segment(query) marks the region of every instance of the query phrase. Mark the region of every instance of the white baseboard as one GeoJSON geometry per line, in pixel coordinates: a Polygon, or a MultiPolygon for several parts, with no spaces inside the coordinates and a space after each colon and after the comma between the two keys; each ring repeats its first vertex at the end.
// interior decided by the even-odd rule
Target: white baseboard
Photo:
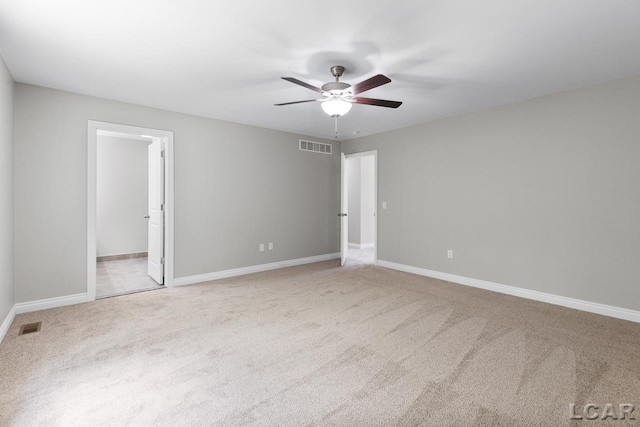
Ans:
{"type": "Polygon", "coordinates": [[[15,314],[19,314],[37,311],[47,309],[60,307],[82,303],[87,302],[87,294],[85,293],[53,298],[15,304],[15,314]]]}
{"type": "Polygon", "coordinates": [[[341,254],[339,252],[309,257],[252,266],[233,269],[184,277],[174,279],[173,286],[181,286],[204,282],[249,274],[271,270],[324,261],[340,258],[341,254]]]}
{"type": "Polygon", "coordinates": [[[361,244],[353,243],[349,242],[348,245],[350,248],[359,249],[375,248],[375,243],[367,243],[361,244]]]}
{"type": "Polygon", "coordinates": [[[562,296],[505,285],[495,283],[426,269],[396,263],[382,260],[378,260],[377,265],[388,268],[447,281],[455,283],[501,293],[575,309],[621,319],[640,323],[640,311],[633,310],[586,301],[562,296]]]}
{"type": "Polygon", "coordinates": [[[2,323],[0,327],[0,343],[1,343],[9,329],[15,317],[15,305],[12,307],[2,323]]]}
{"type": "Polygon", "coordinates": [[[60,307],[87,302],[87,293],[73,295],[53,298],[34,301],[14,304],[10,311],[5,318],[0,328],[0,344],[10,327],[16,315],[31,312],[47,309],[60,307]]]}

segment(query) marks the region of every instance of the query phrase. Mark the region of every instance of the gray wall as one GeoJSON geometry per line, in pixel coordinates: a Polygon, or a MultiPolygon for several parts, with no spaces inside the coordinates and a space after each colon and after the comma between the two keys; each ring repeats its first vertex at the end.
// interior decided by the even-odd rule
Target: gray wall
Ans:
{"type": "Polygon", "coordinates": [[[347,167],[348,205],[348,243],[360,244],[361,240],[361,162],[359,157],[346,159],[347,167]]]}
{"type": "Polygon", "coordinates": [[[14,82],[1,57],[0,60],[0,324],[4,320],[14,304],[14,186],[13,172],[14,168],[13,151],[14,86],[14,82]]]}
{"type": "Polygon", "coordinates": [[[343,151],[349,153],[378,149],[378,259],[589,301],[640,310],[640,82],[639,76],[600,85],[358,139],[343,143],[343,151]],[[446,249],[454,250],[454,259],[447,260],[446,249]],[[380,208],[382,201],[389,202],[386,211],[380,208]]]}
{"type": "Polygon", "coordinates": [[[96,242],[97,256],[128,254],[147,252],[147,221],[144,217],[148,209],[148,146],[151,141],[105,136],[97,136],[97,207],[96,242]]]}
{"type": "Polygon", "coordinates": [[[15,97],[15,267],[16,299],[20,302],[86,292],[87,187],[87,119],[174,131],[175,135],[175,277],[182,277],[278,261],[331,253],[339,251],[339,223],[335,213],[339,211],[340,143],[333,141],[321,141],[334,144],[333,155],[308,153],[298,150],[298,138],[309,137],[160,110],[17,83],[15,97]],[[258,252],[258,243],[274,242],[274,251],[258,252]]]}

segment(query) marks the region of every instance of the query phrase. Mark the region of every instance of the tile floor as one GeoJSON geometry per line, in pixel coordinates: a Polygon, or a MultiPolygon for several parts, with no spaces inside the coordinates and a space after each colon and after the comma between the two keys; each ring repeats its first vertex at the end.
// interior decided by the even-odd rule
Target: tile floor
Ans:
{"type": "Polygon", "coordinates": [[[375,248],[357,249],[349,247],[347,255],[347,263],[354,264],[374,264],[374,256],[375,248]]]}
{"type": "Polygon", "coordinates": [[[140,257],[121,260],[103,261],[97,263],[96,298],[101,298],[143,291],[163,288],[164,286],[157,284],[147,273],[147,257],[140,257]]]}

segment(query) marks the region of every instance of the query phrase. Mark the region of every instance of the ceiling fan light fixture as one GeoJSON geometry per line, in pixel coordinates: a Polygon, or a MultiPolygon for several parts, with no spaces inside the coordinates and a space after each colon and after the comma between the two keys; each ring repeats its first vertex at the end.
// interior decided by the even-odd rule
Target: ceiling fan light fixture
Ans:
{"type": "Polygon", "coordinates": [[[321,103],[321,107],[326,114],[332,117],[339,117],[344,115],[348,113],[352,107],[352,103],[345,101],[341,99],[330,99],[321,103]]]}
{"type": "MultiPolygon", "coordinates": [[[[381,74],[376,75],[354,85],[339,81],[345,70],[343,66],[336,65],[331,68],[331,73],[335,77],[335,81],[325,83],[320,88],[292,77],[281,77],[286,81],[306,88],[321,94],[322,98],[274,104],[280,106],[305,103],[319,101],[324,112],[331,117],[337,118],[347,114],[350,110],[353,103],[390,108],[398,108],[403,102],[361,97],[359,94],[391,82],[391,79],[381,74]]],[[[337,119],[336,121],[336,139],[337,137],[337,119]]]]}

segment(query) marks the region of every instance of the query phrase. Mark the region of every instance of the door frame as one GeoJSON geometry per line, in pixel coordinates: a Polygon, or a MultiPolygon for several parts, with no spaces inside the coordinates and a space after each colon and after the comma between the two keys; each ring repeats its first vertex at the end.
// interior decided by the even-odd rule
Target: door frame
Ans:
{"type": "Polygon", "coordinates": [[[341,179],[340,186],[340,212],[338,215],[340,218],[340,266],[344,266],[348,253],[348,233],[349,219],[348,215],[349,211],[348,182],[348,164],[347,159],[344,153],[341,153],[340,158],[340,175],[341,179]]]}
{"type": "MultiPolygon", "coordinates": [[[[348,154],[344,154],[347,161],[349,158],[362,157],[366,157],[373,156],[374,160],[374,234],[374,265],[377,265],[378,261],[378,154],[377,150],[371,150],[369,151],[352,153],[348,154]]],[[[347,167],[347,162],[345,162],[345,167],[347,167]]],[[[348,243],[347,245],[347,254],[348,252],[348,243]]],[[[342,241],[341,243],[341,249],[342,247],[342,241]]]]}
{"type": "Polygon", "coordinates": [[[94,301],[96,297],[96,271],[97,267],[96,238],[97,202],[97,134],[99,130],[137,135],[145,135],[162,139],[165,145],[164,192],[165,205],[164,244],[165,263],[164,270],[164,285],[172,288],[174,281],[174,132],[168,131],[92,120],[88,120],[88,188],[87,193],[88,197],[87,210],[87,301],[94,301]]]}

